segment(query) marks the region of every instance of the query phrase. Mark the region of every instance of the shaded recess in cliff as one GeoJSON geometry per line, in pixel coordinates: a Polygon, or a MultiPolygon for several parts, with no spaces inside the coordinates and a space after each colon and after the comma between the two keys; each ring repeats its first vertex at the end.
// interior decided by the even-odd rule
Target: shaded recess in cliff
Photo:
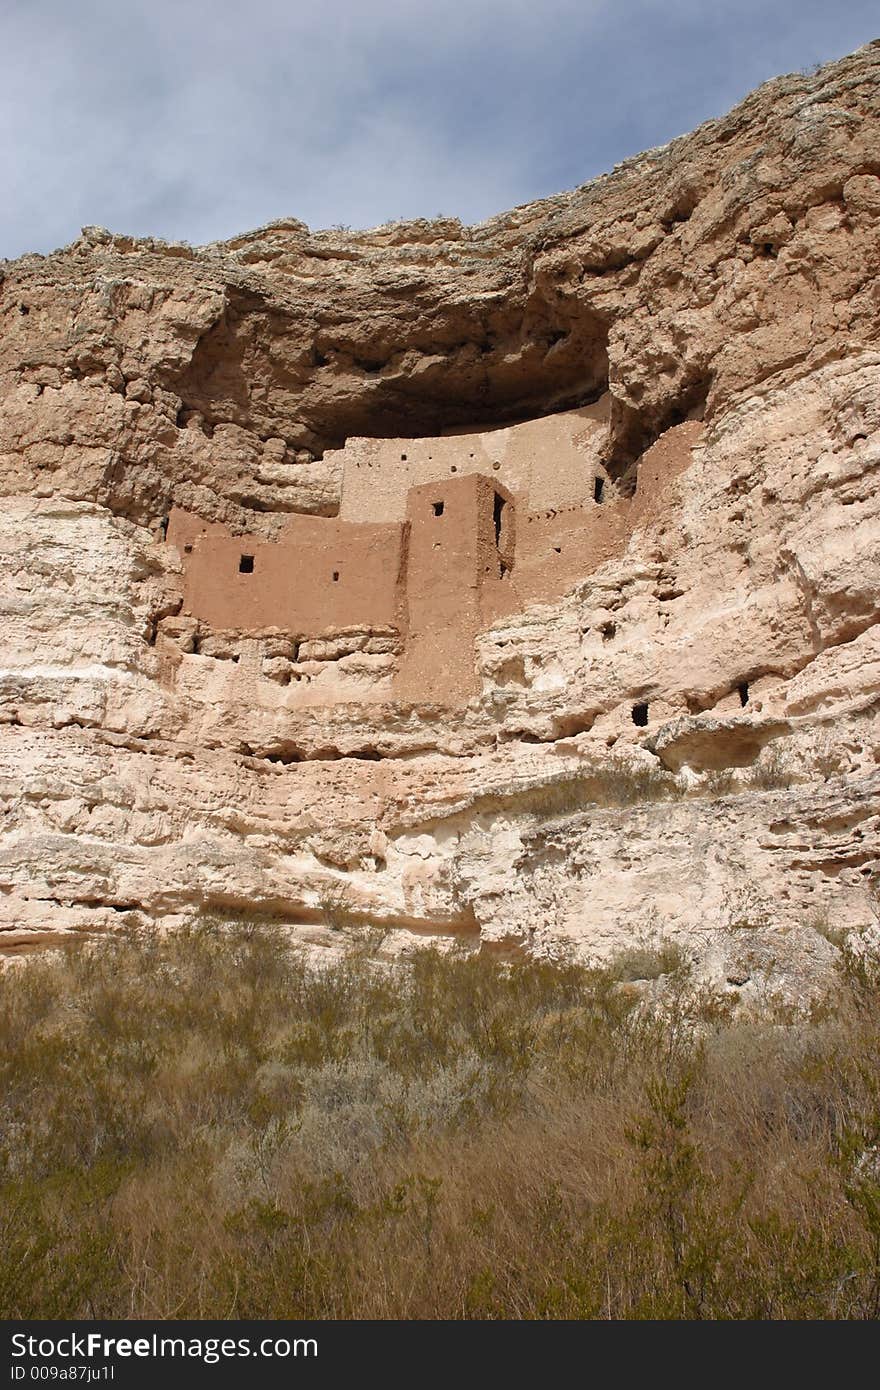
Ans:
{"type": "Polygon", "coordinates": [[[513,299],[484,316],[467,304],[433,306],[427,326],[414,326],[399,314],[384,321],[387,327],[377,332],[369,324],[311,328],[281,302],[253,290],[227,285],[223,312],[200,338],[186,367],[165,383],[182,399],[181,424],[197,412],[208,432],[220,422],[240,425],[320,455],[327,448],[341,448],[348,436],[413,437],[436,435],[448,429],[483,429],[593,402],[608,388],[607,327],[600,318],[584,305],[568,306],[564,315],[557,306],[533,299],[525,306],[513,299]]]}
{"type": "Polygon", "coordinates": [[[622,494],[629,495],[635,492],[639,459],[667,430],[688,420],[704,420],[712,380],[708,374],[684,381],[669,393],[668,398],[645,409],[633,408],[612,393],[609,426],[609,449],[605,464],[609,476],[618,481],[622,494]]]}

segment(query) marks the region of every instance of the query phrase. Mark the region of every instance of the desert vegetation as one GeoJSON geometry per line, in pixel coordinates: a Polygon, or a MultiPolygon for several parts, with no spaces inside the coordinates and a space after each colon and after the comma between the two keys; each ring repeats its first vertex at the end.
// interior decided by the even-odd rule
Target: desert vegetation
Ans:
{"type": "Polygon", "coordinates": [[[757,1018],[697,982],[680,951],[641,951],[605,969],[426,950],[391,968],[368,939],[315,966],[266,923],[208,921],[164,938],[132,929],[105,943],[13,962],[0,976],[0,1317],[630,1318],[875,1318],[880,1312],[880,1008],[877,973],[864,957],[843,949],[837,982],[805,1012],[781,1005],[757,1018]]]}

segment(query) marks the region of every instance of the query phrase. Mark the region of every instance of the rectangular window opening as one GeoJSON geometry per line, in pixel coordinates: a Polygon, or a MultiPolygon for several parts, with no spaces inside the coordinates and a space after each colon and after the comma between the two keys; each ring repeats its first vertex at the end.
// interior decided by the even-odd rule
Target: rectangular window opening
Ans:
{"type": "Polygon", "coordinates": [[[444,501],[436,501],[432,503],[432,507],[434,516],[439,517],[443,515],[444,511],[444,501]]]}
{"type": "Polygon", "coordinates": [[[594,477],[594,488],[593,490],[594,500],[597,504],[601,504],[603,500],[605,481],[601,476],[594,477]]]}
{"type": "Polygon", "coordinates": [[[632,719],[634,724],[639,727],[645,727],[648,723],[649,708],[647,703],[638,703],[632,706],[632,719]]]}
{"type": "Polygon", "coordinates": [[[254,572],[254,556],[251,554],[241,554],[239,562],[239,572],[245,574],[249,574],[254,572]]]}
{"type": "Polygon", "coordinates": [[[334,570],[332,576],[333,582],[338,582],[340,577],[340,573],[338,570],[334,570]]]}

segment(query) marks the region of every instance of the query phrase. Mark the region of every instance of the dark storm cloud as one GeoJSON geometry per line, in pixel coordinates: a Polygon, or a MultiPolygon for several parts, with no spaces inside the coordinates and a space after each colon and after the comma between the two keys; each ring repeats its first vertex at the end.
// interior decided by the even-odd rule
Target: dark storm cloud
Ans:
{"type": "Polygon", "coordinates": [[[707,0],[467,0],[312,0],[153,0],[149,6],[116,0],[1,0],[0,128],[3,170],[0,257],[53,248],[72,239],[85,222],[199,243],[231,235],[277,217],[294,215],[314,226],[371,226],[393,217],[450,213],[472,222],[521,202],[581,183],[628,155],[661,143],[726,110],[756,84],[774,75],[837,57],[866,42],[880,29],[875,0],[844,0],[833,6],[806,0],[712,2],[707,0]]]}

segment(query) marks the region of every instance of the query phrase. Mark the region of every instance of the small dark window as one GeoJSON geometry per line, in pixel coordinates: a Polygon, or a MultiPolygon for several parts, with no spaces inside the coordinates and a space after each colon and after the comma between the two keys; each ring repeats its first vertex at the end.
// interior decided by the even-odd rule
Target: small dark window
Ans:
{"type": "Polygon", "coordinates": [[[407,461],[407,455],[406,453],[402,453],[400,457],[401,461],[407,461]]]}
{"type": "Polygon", "coordinates": [[[338,582],[340,577],[340,573],[337,569],[335,572],[334,570],[332,576],[333,582],[338,582]]]}
{"type": "Polygon", "coordinates": [[[556,554],[560,554],[561,552],[561,547],[559,546],[554,546],[553,549],[556,554]]]}
{"type": "Polygon", "coordinates": [[[648,719],[649,707],[647,703],[637,703],[632,708],[632,719],[634,724],[639,727],[645,727],[648,723],[648,719]]]}
{"type": "Polygon", "coordinates": [[[186,544],[184,547],[184,554],[188,554],[192,553],[193,548],[192,544],[186,544]]]}
{"type": "Polygon", "coordinates": [[[239,572],[246,574],[254,573],[254,556],[249,554],[241,554],[239,564],[239,572]]]}
{"type": "Polygon", "coordinates": [[[442,516],[444,512],[444,502],[440,501],[436,501],[432,503],[433,513],[436,517],[442,516]]]}
{"type": "Polygon", "coordinates": [[[737,688],[741,706],[745,706],[749,700],[749,688],[747,683],[740,683],[737,688]]]}
{"type": "Polygon", "coordinates": [[[594,479],[594,486],[593,493],[595,502],[601,504],[603,499],[605,479],[597,475],[594,479]]]}

